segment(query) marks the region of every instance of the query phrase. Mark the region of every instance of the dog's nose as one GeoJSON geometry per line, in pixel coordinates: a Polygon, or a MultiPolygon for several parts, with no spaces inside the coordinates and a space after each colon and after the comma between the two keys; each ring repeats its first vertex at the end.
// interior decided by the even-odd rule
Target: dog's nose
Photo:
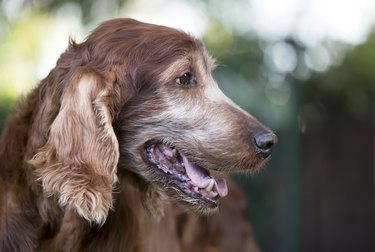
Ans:
{"type": "Polygon", "coordinates": [[[267,158],[271,153],[273,149],[273,148],[277,142],[277,137],[274,133],[270,132],[260,132],[262,133],[258,133],[253,136],[253,139],[256,151],[264,156],[263,157],[263,158],[267,158]]]}

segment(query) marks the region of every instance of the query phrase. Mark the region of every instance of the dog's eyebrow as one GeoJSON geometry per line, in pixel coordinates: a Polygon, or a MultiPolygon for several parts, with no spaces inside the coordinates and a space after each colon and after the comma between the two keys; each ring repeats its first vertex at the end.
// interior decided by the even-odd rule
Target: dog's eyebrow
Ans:
{"type": "Polygon", "coordinates": [[[164,82],[169,81],[170,79],[175,77],[176,73],[184,74],[183,73],[183,71],[187,71],[189,70],[191,61],[189,57],[185,56],[187,57],[183,57],[175,61],[167,67],[165,71],[163,71],[160,75],[160,80],[164,82]]]}
{"type": "Polygon", "coordinates": [[[200,56],[197,56],[201,58],[203,62],[203,66],[207,72],[211,72],[215,69],[217,65],[216,64],[216,60],[212,56],[208,54],[206,50],[202,47],[199,53],[200,56]]]}
{"type": "Polygon", "coordinates": [[[206,71],[209,72],[213,71],[217,66],[215,58],[212,57],[207,51],[203,43],[199,40],[195,40],[195,42],[196,48],[199,53],[200,54],[203,61],[204,66],[206,71]]]}

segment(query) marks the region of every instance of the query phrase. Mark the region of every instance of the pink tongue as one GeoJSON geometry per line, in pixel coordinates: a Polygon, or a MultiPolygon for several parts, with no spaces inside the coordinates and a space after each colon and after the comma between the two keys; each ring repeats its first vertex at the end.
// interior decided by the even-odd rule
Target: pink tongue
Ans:
{"type": "Polygon", "coordinates": [[[226,183],[227,182],[223,179],[218,179],[215,183],[214,188],[215,190],[215,186],[217,191],[220,196],[221,197],[225,197],[228,193],[228,189],[226,183]]]}
{"type": "Polygon", "coordinates": [[[186,157],[182,155],[183,161],[185,165],[185,169],[188,176],[194,183],[196,185],[200,188],[206,188],[209,183],[211,179],[210,177],[206,176],[200,168],[195,165],[190,163],[186,157]]]}
{"type": "Polygon", "coordinates": [[[216,180],[213,178],[206,175],[202,169],[195,165],[189,162],[189,161],[184,155],[180,155],[182,156],[185,167],[186,172],[188,176],[192,181],[192,182],[200,188],[206,188],[212,179],[213,181],[214,179],[214,190],[221,196],[219,197],[224,197],[228,194],[228,189],[226,183],[224,179],[220,179],[216,180]]]}

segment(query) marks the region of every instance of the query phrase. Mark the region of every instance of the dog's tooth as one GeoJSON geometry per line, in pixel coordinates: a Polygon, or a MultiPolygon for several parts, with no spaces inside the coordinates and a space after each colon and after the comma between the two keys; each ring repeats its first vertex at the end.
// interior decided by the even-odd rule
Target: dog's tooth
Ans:
{"type": "Polygon", "coordinates": [[[211,191],[210,194],[211,197],[213,198],[217,196],[219,194],[217,192],[213,191],[211,191]]]}
{"type": "Polygon", "coordinates": [[[175,154],[177,153],[176,149],[172,149],[172,153],[173,157],[174,157],[178,156],[175,154]]]}
{"type": "Polygon", "coordinates": [[[211,179],[209,183],[205,189],[207,192],[208,192],[212,191],[215,181],[214,179],[211,179]]]}

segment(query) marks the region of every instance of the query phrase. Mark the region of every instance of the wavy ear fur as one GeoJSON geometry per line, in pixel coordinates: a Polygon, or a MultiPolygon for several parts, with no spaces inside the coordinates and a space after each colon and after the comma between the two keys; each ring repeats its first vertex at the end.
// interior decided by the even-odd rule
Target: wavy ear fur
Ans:
{"type": "Polygon", "coordinates": [[[106,82],[100,77],[93,73],[83,73],[72,78],[63,92],[61,100],[61,106],[58,114],[51,125],[48,139],[46,143],[33,158],[30,162],[36,167],[37,174],[42,183],[44,192],[49,196],[56,195],[60,206],[75,209],[79,215],[91,222],[103,224],[112,205],[112,192],[114,184],[117,180],[116,169],[119,157],[119,145],[112,126],[113,114],[113,97],[115,90],[113,83],[106,82]]]}

